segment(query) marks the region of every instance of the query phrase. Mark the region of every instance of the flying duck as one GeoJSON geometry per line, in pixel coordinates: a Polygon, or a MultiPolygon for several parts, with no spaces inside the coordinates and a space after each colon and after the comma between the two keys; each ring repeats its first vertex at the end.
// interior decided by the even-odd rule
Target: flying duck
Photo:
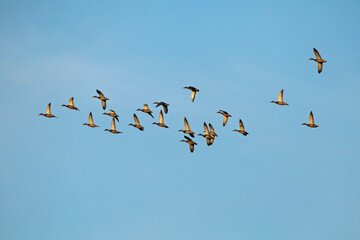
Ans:
{"type": "Polygon", "coordinates": [[[101,100],[103,110],[107,109],[106,108],[106,101],[109,100],[108,98],[104,96],[104,95],[100,90],[96,89],[96,90],[99,95],[100,96],[93,96],[93,98],[97,98],[101,100]]]}
{"type": "Polygon", "coordinates": [[[168,126],[164,124],[164,121],[162,109],[159,114],[159,123],[154,122],[153,124],[155,124],[161,127],[168,128],[168,126]]]}
{"type": "Polygon", "coordinates": [[[138,109],[135,111],[141,111],[148,114],[153,118],[154,118],[152,114],[152,111],[149,109],[148,104],[144,104],[144,109],[138,109]]]}
{"type": "Polygon", "coordinates": [[[205,135],[201,134],[198,134],[198,136],[201,136],[205,138],[208,146],[212,145],[213,141],[214,141],[214,137],[211,135],[209,130],[205,122],[204,123],[204,127],[205,135]]]}
{"type": "Polygon", "coordinates": [[[198,93],[199,91],[200,90],[192,86],[187,86],[189,87],[184,87],[184,89],[188,89],[192,91],[191,95],[191,99],[193,103],[194,102],[195,96],[197,91],[198,93]]]}
{"type": "Polygon", "coordinates": [[[70,109],[72,109],[78,111],[80,110],[76,107],[75,107],[73,102],[74,98],[75,97],[71,97],[69,100],[69,105],[64,105],[66,104],[61,105],[61,106],[69,108],[70,109]]]}
{"type": "Polygon", "coordinates": [[[103,130],[106,131],[110,132],[114,134],[116,134],[123,133],[116,130],[115,120],[116,119],[112,118],[111,125],[111,129],[110,130],[108,129],[103,130]]]}
{"type": "Polygon", "coordinates": [[[229,117],[233,117],[225,111],[224,110],[220,110],[216,113],[222,114],[223,116],[223,128],[225,126],[227,122],[229,117]]]}
{"type": "Polygon", "coordinates": [[[314,53],[316,57],[316,59],[311,58],[308,60],[312,60],[318,63],[318,73],[320,74],[322,71],[323,63],[326,63],[327,61],[322,59],[321,56],[318,51],[314,48],[313,49],[314,53]]]}
{"type": "Polygon", "coordinates": [[[168,106],[170,105],[164,102],[155,102],[152,104],[156,104],[155,108],[156,107],[157,108],[159,106],[163,106],[163,109],[166,115],[168,112],[168,106]]]}
{"type": "Polygon", "coordinates": [[[190,151],[193,152],[194,150],[194,145],[197,145],[197,143],[195,142],[190,138],[186,136],[183,137],[187,140],[182,140],[179,142],[185,142],[189,144],[190,151]]]}
{"type": "Polygon", "coordinates": [[[119,115],[116,114],[114,110],[110,110],[110,112],[108,113],[103,113],[103,115],[107,115],[114,118],[119,122],[118,117],[119,115]]]}
{"type": "Polygon", "coordinates": [[[189,124],[185,116],[184,118],[184,122],[185,130],[179,130],[179,132],[184,132],[182,133],[188,134],[192,137],[194,138],[195,136],[194,137],[195,132],[191,131],[190,128],[189,124]]]}
{"type": "Polygon", "coordinates": [[[100,127],[97,125],[95,125],[93,119],[91,111],[89,114],[89,123],[85,123],[82,125],[86,125],[90,127],[100,127]]]}
{"type": "Polygon", "coordinates": [[[312,128],[315,128],[320,127],[318,125],[314,124],[314,119],[312,111],[311,111],[309,115],[309,124],[306,123],[302,123],[302,125],[305,125],[312,128]]]}
{"type": "Polygon", "coordinates": [[[238,132],[244,135],[244,136],[248,135],[248,132],[245,131],[244,125],[241,119],[239,121],[240,130],[234,129],[236,130],[232,130],[238,132]]]}
{"type": "Polygon", "coordinates": [[[45,114],[42,113],[38,114],[44,116],[48,118],[52,118],[56,117],[52,114],[51,113],[50,106],[51,108],[51,103],[50,103],[47,105],[46,112],[45,114]]]}
{"type": "Polygon", "coordinates": [[[145,130],[144,129],[144,127],[140,125],[140,123],[135,113],[133,116],[135,123],[136,124],[132,124],[130,123],[129,125],[139,129],[141,131],[145,130]]]}
{"type": "Polygon", "coordinates": [[[283,89],[282,89],[279,94],[278,97],[278,101],[271,101],[271,103],[274,103],[280,105],[289,105],[283,101],[283,89]]]}

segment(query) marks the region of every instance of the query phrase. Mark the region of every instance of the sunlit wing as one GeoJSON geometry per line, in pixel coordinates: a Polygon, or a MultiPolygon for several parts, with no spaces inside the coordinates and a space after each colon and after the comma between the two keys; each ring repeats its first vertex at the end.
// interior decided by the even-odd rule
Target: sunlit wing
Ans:
{"type": "Polygon", "coordinates": [[[159,123],[164,123],[164,121],[162,109],[159,114],[159,123]]]}
{"type": "Polygon", "coordinates": [[[314,119],[312,111],[311,111],[309,115],[309,124],[314,124],[314,119]]]}
{"type": "Polygon", "coordinates": [[[204,127],[205,135],[209,135],[209,130],[205,122],[204,123],[204,127]]]}
{"type": "Polygon", "coordinates": [[[228,118],[229,117],[225,116],[223,118],[223,126],[225,126],[228,120],[228,118]]]}
{"type": "Polygon", "coordinates": [[[50,111],[51,104],[50,102],[47,106],[46,110],[46,114],[51,114],[51,109],[50,111]]]}
{"type": "Polygon", "coordinates": [[[136,125],[140,125],[140,123],[135,113],[134,116],[133,114],[134,120],[136,125]]]}
{"type": "Polygon", "coordinates": [[[185,130],[190,130],[190,128],[187,120],[185,116],[184,120],[185,130]]]}
{"type": "Polygon", "coordinates": [[[104,109],[105,111],[106,107],[106,101],[105,100],[101,100],[103,110],[104,109]]]}
{"type": "Polygon", "coordinates": [[[194,145],[193,144],[189,144],[190,151],[193,152],[194,150],[194,145]]]}
{"type": "Polygon", "coordinates": [[[116,130],[115,120],[113,117],[111,123],[111,128],[112,130],[116,130]]]}
{"type": "Polygon", "coordinates": [[[93,124],[93,119],[92,114],[90,111],[89,118],[89,124],[93,124]]]}
{"type": "Polygon", "coordinates": [[[144,109],[149,109],[148,104],[144,104],[144,109]]]}
{"type": "Polygon", "coordinates": [[[323,64],[322,63],[318,63],[318,73],[321,73],[322,71],[323,64]]]}
{"type": "Polygon", "coordinates": [[[318,51],[314,48],[313,47],[314,53],[315,54],[317,59],[321,59],[321,57],[318,51]]]}
{"type": "Polygon", "coordinates": [[[195,97],[196,93],[197,92],[193,91],[192,90],[191,97],[192,102],[194,102],[195,97]]]}
{"type": "Polygon", "coordinates": [[[278,96],[278,100],[279,102],[283,102],[283,89],[282,89],[279,94],[278,96]]]}
{"type": "Polygon", "coordinates": [[[210,131],[215,132],[215,131],[212,125],[209,123],[209,125],[210,131]]]}
{"type": "Polygon", "coordinates": [[[71,97],[69,100],[69,104],[70,106],[74,106],[73,99],[75,98],[71,97]]]}
{"type": "Polygon", "coordinates": [[[241,119],[239,121],[240,130],[244,131],[245,129],[244,130],[244,125],[241,119]]]}
{"type": "Polygon", "coordinates": [[[97,89],[96,90],[100,97],[104,97],[103,93],[101,91],[97,89]]]}

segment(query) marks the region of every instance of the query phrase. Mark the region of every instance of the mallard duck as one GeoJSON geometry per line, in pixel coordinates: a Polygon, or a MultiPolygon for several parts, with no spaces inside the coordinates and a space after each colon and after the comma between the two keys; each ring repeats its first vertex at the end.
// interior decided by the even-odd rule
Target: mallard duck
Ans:
{"type": "Polygon", "coordinates": [[[110,132],[114,134],[116,134],[123,133],[116,130],[115,120],[116,119],[112,118],[111,125],[111,129],[110,130],[108,129],[103,130],[106,131],[110,132]]]}
{"type": "Polygon", "coordinates": [[[153,124],[155,124],[161,127],[168,128],[168,126],[164,124],[164,121],[162,109],[159,114],[159,123],[154,122],[153,124]]]}
{"type": "Polygon", "coordinates": [[[103,113],[103,115],[107,115],[114,118],[119,122],[118,117],[119,115],[116,114],[114,110],[110,110],[110,112],[108,113],[103,113]]]}
{"type": "Polygon", "coordinates": [[[155,102],[152,104],[156,104],[155,108],[156,107],[157,108],[159,106],[163,106],[163,108],[166,115],[168,112],[168,106],[170,105],[164,102],[155,102]]]}
{"type": "Polygon", "coordinates": [[[89,123],[85,123],[82,125],[86,125],[90,127],[100,127],[97,125],[95,125],[93,119],[91,111],[89,114],[89,123]]]}
{"type": "Polygon", "coordinates": [[[204,129],[205,135],[202,134],[198,134],[198,136],[201,136],[205,138],[208,146],[212,145],[213,141],[214,143],[214,138],[210,133],[210,132],[205,122],[204,123],[204,129]]]}
{"type": "Polygon", "coordinates": [[[234,129],[236,130],[232,130],[238,132],[244,135],[244,136],[248,135],[248,132],[245,131],[244,125],[241,119],[239,121],[240,130],[234,129]]]}
{"type": "Polygon", "coordinates": [[[141,131],[145,130],[144,129],[144,127],[140,125],[140,123],[135,113],[133,116],[135,123],[135,125],[130,123],[129,125],[139,129],[141,131]]]}
{"type": "Polygon", "coordinates": [[[229,117],[233,117],[225,111],[224,110],[220,110],[216,113],[222,114],[223,116],[223,128],[225,126],[227,122],[229,117]]]}
{"type": "Polygon", "coordinates": [[[135,111],[141,111],[148,114],[153,118],[154,118],[152,114],[152,111],[149,109],[148,104],[144,104],[144,109],[138,109],[135,111]]]}
{"type": "Polygon", "coordinates": [[[96,89],[96,90],[99,95],[100,96],[93,96],[93,98],[97,98],[101,100],[103,110],[107,109],[106,108],[106,101],[109,100],[108,98],[104,96],[104,95],[100,90],[96,89]]]}
{"type": "Polygon", "coordinates": [[[322,71],[323,63],[326,63],[327,61],[322,59],[321,56],[318,51],[314,48],[313,49],[314,53],[316,57],[316,59],[311,58],[308,60],[312,60],[318,63],[318,73],[320,74],[322,71]]]}
{"type": "Polygon", "coordinates": [[[195,136],[194,137],[195,132],[191,131],[190,128],[189,124],[185,116],[184,118],[184,122],[185,130],[179,130],[179,132],[184,132],[182,133],[188,134],[192,137],[194,138],[195,136]]]}
{"type": "Polygon", "coordinates": [[[73,102],[74,98],[75,97],[71,97],[69,100],[69,105],[62,104],[61,106],[66,107],[73,110],[79,111],[80,110],[76,107],[75,107],[73,102]]]}
{"type": "Polygon", "coordinates": [[[194,145],[197,145],[197,143],[195,142],[190,138],[186,136],[183,137],[187,140],[182,140],[179,142],[185,142],[189,144],[190,151],[193,152],[194,150],[194,145]]]}
{"type": "Polygon", "coordinates": [[[309,124],[306,123],[302,123],[302,125],[305,125],[312,128],[315,128],[320,127],[318,125],[314,124],[314,119],[312,111],[311,111],[309,115],[309,124]]]}
{"type": "Polygon", "coordinates": [[[189,87],[184,87],[184,89],[188,89],[192,91],[191,95],[191,99],[193,103],[194,102],[195,96],[197,91],[198,93],[199,91],[200,90],[192,86],[187,86],[189,87]]]}
{"type": "Polygon", "coordinates": [[[271,103],[274,103],[280,105],[289,105],[283,101],[283,89],[282,89],[279,94],[278,97],[278,101],[271,101],[271,103]]]}
{"type": "Polygon", "coordinates": [[[45,114],[42,113],[38,114],[46,117],[49,118],[54,118],[56,117],[52,114],[51,113],[50,106],[51,108],[51,103],[50,103],[47,105],[46,112],[45,114]]]}

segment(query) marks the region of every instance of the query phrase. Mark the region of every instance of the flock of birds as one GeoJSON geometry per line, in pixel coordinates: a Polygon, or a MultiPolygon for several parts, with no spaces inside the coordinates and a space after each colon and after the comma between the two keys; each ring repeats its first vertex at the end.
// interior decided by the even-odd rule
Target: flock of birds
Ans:
{"type": "MultiPolygon", "coordinates": [[[[192,131],[186,117],[184,117],[184,122],[185,130],[178,130],[191,137],[184,135],[184,139],[179,142],[186,142],[189,146],[191,152],[194,152],[194,146],[198,144],[191,138],[195,138],[195,132],[192,131]]],[[[204,134],[198,134],[198,136],[204,137],[208,146],[212,145],[216,137],[218,137],[211,123],[207,125],[204,121],[204,134]]],[[[111,124],[111,129],[107,129],[103,130],[115,134],[123,133],[116,130],[115,120],[119,122],[118,116],[114,110],[110,110],[109,113],[102,113],[111,117],[112,117],[111,124]]],[[[310,58],[310,59],[318,63],[318,73],[322,72],[323,63],[328,61],[323,60],[317,50],[313,48],[316,59],[310,58]]],[[[96,90],[99,96],[93,96],[93,98],[98,98],[101,102],[104,111],[106,108],[106,101],[109,100],[100,90],[96,90]]],[[[134,127],[143,132],[144,128],[141,124],[135,112],[133,115],[135,125],[131,123],[129,125],[134,127]]],[[[289,105],[283,99],[283,88],[278,95],[278,100],[269,102],[279,105],[289,105]]],[[[160,127],[169,128],[164,122],[163,110],[160,110],[159,115],[159,122],[152,122],[160,127]]],[[[314,119],[312,110],[309,115],[309,123],[301,123],[311,128],[316,128],[319,126],[314,123],[314,119]]],[[[223,115],[223,127],[225,127],[229,117],[233,117],[224,110],[220,110],[216,113],[223,115]]],[[[183,88],[191,91],[191,101],[194,102],[196,94],[200,90],[192,86],[185,87],[183,88]]],[[[239,129],[232,130],[234,131],[244,135],[244,136],[248,135],[241,119],[239,121],[239,129]]],[[[51,103],[49,103],[46,109],[46,113],[38,114],[48,118],[56,118],[51,112],[51,103]]],[[[79,111],[79,110],[74,104],[74,98],[70,97],[68,106],[64,104],[60,106],[66,107],[72,110],[79,111]]],[[[169,104],[164,102],[154,102],[156,108],[162,106],[166,115],[168,112],[168,108],[169,104]]],[[[92,112],[89,112],[89,123],[84,123],[84,125],[94,128],[95,127],[100,127],[94,123],[92,112]]],[[[140,111],[146,113],[153,118],[152,112],[149,108],[148,104],[144,104],[143,109],[138,109],[135,111],[140,111]]]]}

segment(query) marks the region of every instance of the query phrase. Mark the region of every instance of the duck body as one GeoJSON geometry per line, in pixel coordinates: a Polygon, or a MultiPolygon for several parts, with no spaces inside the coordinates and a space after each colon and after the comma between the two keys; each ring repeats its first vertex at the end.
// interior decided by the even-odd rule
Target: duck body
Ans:
{"type": "Polygon", "coordinates": [[[160,106],[163,106],[163,109],[166,115],[168,112],[168,108],[169,104],[166,103],[161,101],[162,102],[156,102],[152,103],[157,105],[155,106],[156,108],[160,106]]]}
{"type": "Polygon", "coordinates": [[[189,134],[193,139],[195,136],[195,132],[191,131],[188,121],[187,120],[185,116],[184,118],[184,122],[185,130],[178,130],[178,132],[184,132],[182,133],[189,134]]]}
{"type": "Polygon", "coordinates": [[[309,123],[302,123],[302,125],[305,125],[311,128],[315,128],[320,127],[314,123],[314,119],[312,111],[311,111],[309,115],[309,123]]]}
{"type": "Polygon", "coordinates": [[[118,116],[120,116],[116,114],[114,110],[110,110],[110,112],[108,113],[103,113],[103,115],[107,115],[114,118],[119,122],[118,116]]]}
{"type": "Polygon", "coordinates": [[[232,131],[234,131],[242,134],[245,136],[249,135],[247,134],[249,133],[245,131],[245,128],[243,123],[241,119],[239,121],[240,130],[236,129],[232,131]]]}
{"type": "Polygon", "coordinates": [[[195,151],[194,150],[194,145],[197,145],[197,143],[195,142],[190,138],[186,136],[183,137],[187,140],[182,140],[179,142],[185,142],[189,144],[190,153],[191,152],[195,151]]]}
{"type": "Polygon", "coordinates": [[[289,105],[283,101],[283,89],[282,89],[279,94],[278,97],[278,101],[271,101],[271,103],[274,103],[278,105],[289,105]]]}
{"type": "Polygon", "coordinates": [[[49,118],[55,118],[56,116],[51,113],[51,108],[50,110],[51,106],[51,104],[50,102],[47,106],[45,115],[44,113],[41,113],[38,115],[43,116],[49,118]]]}
{"type": "Polygon", "coordinates": [[[140,123],[135,113],[133,116],[135,123],[136,124],[132,124],[130,123],[129,125],[139,129],[141,131],[145,130],[144,129],[144,127],[140,125],[140,123]]]}
{"type": "Polygon", "coordinates": [[[152,114],[152,111],[149,109],[148,104],[144,104],[144,109],[138,109],[135,111],[140,111],[148,114],[153,118],[154,118],[152,114]]]}
{"type": "Polygon", "coordinates": [[[308,60],[312,60],[318,63],[318,73],[320,74],[322,72],[323,64],[324,63],[328,62],[327,61],[321,58],[321,56],[318,51],[314,48],[313,49],[314,53],[316,57],[316,59],[311,58],[308,60]]]}
{"type": "Polygon", "coordinates": [[[100,96],[93,96],[93,98],[96,98],[101,100],[101,102],[103,110],[107,109],[106,108],[106,101],[109,100],[111,100],[104,96],[104,95],[100,90],[96,89],[96,90],[99,95],[100,96]]]}
{"type": "Polygon", "coordinates": [[[76,107],[75,107],[73,102],[74,98],[75,97],[71,97],[69,100],[69,105],[66,105],[64,104],[60,106],[66,107],[73,110],[79,111],[80,110],[76,107]]]}
{"type": "Polygon", "coordinates": [[[192,86],[187,86],[189,87],[184,87],[184,89],[192,90],[191,91],[191,101],[194,102],[197,91],[198,93],[199,91],[200,90],[192,86]]]}
{"type": "Polygon", "coordinates": [[[227,122],[229,117],[233,117],[225,111],[224,110],[220,110],[216,113],[222,114],[223,116],[223,128],[225,126],[227,122]]]}
{"type": "Polygon", "coordinates": [[[92,118],[92,114],[90,111],[89,116],[89,123],[86,123],[82,124],[93,128],[96,127],[100,127],[98,125],[94,124],[93,117],[92,118]]]}

